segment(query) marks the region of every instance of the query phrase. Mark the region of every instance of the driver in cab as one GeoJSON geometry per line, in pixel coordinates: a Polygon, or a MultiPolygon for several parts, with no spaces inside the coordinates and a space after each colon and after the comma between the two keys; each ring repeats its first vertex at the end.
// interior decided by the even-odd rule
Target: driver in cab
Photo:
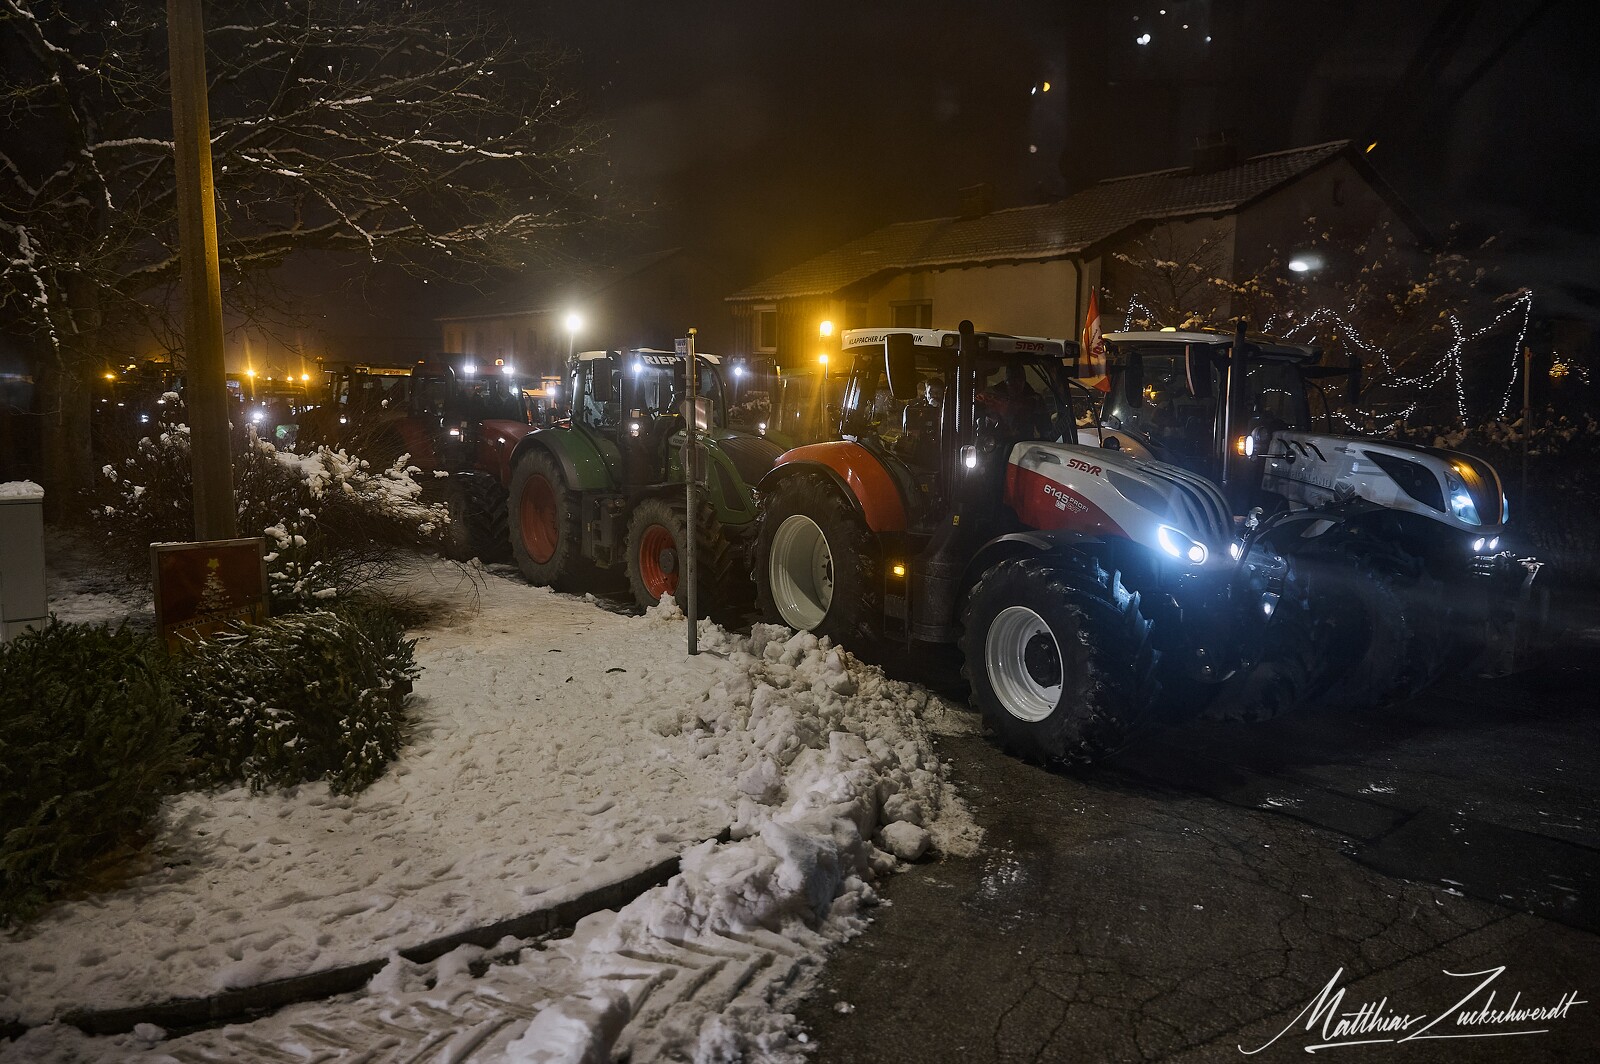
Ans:
{"type": "Polygon", "coordinates": [[[982,390],[976,396],[979,416],[994,421],[1000,436],[1014,440],[1033,439],[1048,439],[1053,437],[1048,409],[1043,397],[1028,384],[1025,369],[1021,362],[1011,361],[1006,364],[1004,379],[996,385],[982,390]]]}

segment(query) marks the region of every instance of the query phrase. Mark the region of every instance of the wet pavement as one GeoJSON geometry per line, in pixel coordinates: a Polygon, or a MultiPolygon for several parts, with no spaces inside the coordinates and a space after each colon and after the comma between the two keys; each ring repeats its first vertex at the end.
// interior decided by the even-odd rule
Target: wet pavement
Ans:
{"type": "MultiPolygon", "coordinates": [[[[929,863],[889,881],[874,927],[831,959],[820,988],[799,1011],[823,1062],[1291,1060],[1320,1045],[1337,1060],[1543,1061],[1600,1059],[1600,700],[1600,659],[1570,653],[1560,665],[1506,680],[1454,682],[1404,706],[1367,714],[1282,719],[1264,724],[1197,724],[1165,733],[1087,774],[1049,773],[1007,757],[981,737],[946,737],[940,746],[987,837],[976,858],[929,863]],[[1546,1009],[1548,1014],[1500,1015],[1514,1000],[1517,1010],[1546,1009]]],[[[889,672],[930,664],[887,660],[889,672]]]]}

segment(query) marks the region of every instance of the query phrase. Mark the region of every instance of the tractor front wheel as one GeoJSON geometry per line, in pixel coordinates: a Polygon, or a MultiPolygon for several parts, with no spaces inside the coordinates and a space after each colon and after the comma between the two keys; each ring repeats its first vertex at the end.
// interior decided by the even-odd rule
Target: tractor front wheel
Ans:
{"type": "Polygon", "coordinates": [[[1029,557],[1003,561],[986,570],[971,592],[963,619],[964,672],[971,685],[972,697],[1000,746],[1012,754],[1037,763],[1086,762],[1117,749],[1146,721],[1159,688],[1154,676],[1155,654],[1148,637],[1150,625],[1140,613],[1138,596],[1125,590],[1117,573],[1109,573],[1089,557],[1029,557]]]}
{"type": "MultiPolygon", "coordinates": [[[[683,508],[658,498],[641,500],[629,520],[627,548],[629,582],[636,601],[646,609],[658,604],[663,595],[671,594],[681,606],[686,602],[681,578],[685,563],[689,531],[683,508]]],[[[697,612],[703,615],[722,605],[733,566],[733,552],[711,507],[703,506],[697,532],[697,612]]]]}
{"type": "Polygon", "coordinates": [[[880,601],[880,557],[876,540],[846,500],[832,486],[816,477],[795,476],[781,482],[764,505],[755,552],[755,570],[759,607],[766,618],[800,630],[809,630],[841,642],[871,638],[876,627],[874,622],[880,601]]]}
{"type": "Polygon", "coordinates": [[[519,461],[513,475],[508,495],[508,519],[511,550],[520,571],[532,584],[552,586],[567,590],[576,571],[579,555],[580,530],[577,500],[566,488],[556,460],[544,450],[532,450],[519,461]]]}

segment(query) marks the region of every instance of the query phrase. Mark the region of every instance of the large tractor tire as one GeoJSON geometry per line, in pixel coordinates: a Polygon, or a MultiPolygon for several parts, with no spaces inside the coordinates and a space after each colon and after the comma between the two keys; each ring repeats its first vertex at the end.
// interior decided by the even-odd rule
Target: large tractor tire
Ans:
{"type": "Polygon", "coordinates": [[[510,556],[506,493],[492,476],[484,474],[466,474],[449,477],[445,498],[450,520],[446,549],[448,557],[461,562],[476,557],[485,563],[507,561],[510,556]]]}
{"type": "Polygon", "coordinates": [[[1156,655],[1149,638],[1150,624],[1141,614],[1138,595],[1127,592],[1116,573],[1109,573],[1089,557],[1028,557],[1002,561],[985,571],[970,593],[963,619],[963,671],[971,686],[972,698],[1001,747],[1013,755],[1038,763],[1086,763],[1118,749],[1149,720],[1159,687],[1154,675],[1156,655]]]}
{"type": "Polygon", "coordinates": [[[1316,656],[1309,694],[1301,703],[1308,711],[1364,711],[1399,700],[1408,694],[1406,679],[1408,657],[1414,644],[1413,631],[1404,603],[1396,591],[1392,577],[1355,555],[1345,553],[1310,559],[1307,570],[1307,604],[1316,656]]]}
{"type": "Polygon", "coordinates": [[[578,568],[581,534],[577,497],[567,489],[556,460],[546,451],[535,449],[522,456],[513,474],[508,495],[509,528],[508,535],[513,557],[524,577],[532,584],[570,590],[578,568]]]}
{"type": "Polygon", "coordinates": [[[1293,560],[1272,617],[1265,622],[1261,648],[1255,663],[1221,683],[1202,715],[1211,720],[1262,721],[1296,710],[1307,703],[1332,681],[1328,670],[1319,668],[1319,659],[1314,640],[1314,626],[1308,598],[1308,589],[1293,560]]]}
{"type": "MultiPolygon", "coordinates": [[[[686,557],[688,530],[684,507],[658,497],[641,501],[630,517],[627,542],[629,583],[637,603],[646,609],[658,604],[663,595],[672,594],[681,607],[685,601],[681,579],[686,557]]],[[[703,615],[725,604],[725,590],[730,587],[735,555],[711,507],[701,506],[696,533],[697,611],[703,615]]]]}
{"type": "Polygon", "coordinates": [[[754,564],[759,608],[766,619],[843,642],[872,639],[881,604],[881,555],[875,538],[851,506],[832,485],[817,477],[800,475],[785,479],[764,502],[754,564]]]}

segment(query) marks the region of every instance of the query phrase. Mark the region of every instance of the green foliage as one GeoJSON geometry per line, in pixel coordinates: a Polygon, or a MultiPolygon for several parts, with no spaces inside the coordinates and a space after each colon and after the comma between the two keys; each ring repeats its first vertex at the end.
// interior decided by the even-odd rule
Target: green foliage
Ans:
{"type": "Polygon", "coordinates": [[[401,745],[404,729],[403,703],[419,670],[413,659],[414,640],[406,640],[399,624],[387,610],[371,606],[290,615],[201,644],[177,666],[180,696],[189,708],[183,726],[196,740],[204,784],[246,781],[255,791],[325,778],[336,793],[357,792],[380,776],[401,745]]]}
{"type": "Polygon", "coordinates": [[[95,861],[137,836],[181,778],[190,741],[179,734],[180,711],[165,671],[163,651],[152,637],[128,630],[51,621],[44,629],[27,633],[0,648],[0,925],[24,920],[95,861]]]}

